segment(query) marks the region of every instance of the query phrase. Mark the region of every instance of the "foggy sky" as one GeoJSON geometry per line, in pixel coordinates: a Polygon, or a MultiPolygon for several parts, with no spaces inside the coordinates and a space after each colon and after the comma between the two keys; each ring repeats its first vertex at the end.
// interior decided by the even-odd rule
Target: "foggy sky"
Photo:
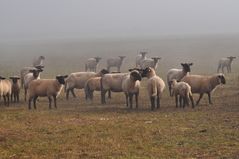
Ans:
{"type": "Polygon", "coordinates": [[[0,41],[16,40],[35,39],[64,38],[77,38],[81,39],[102,38],[116,38],[139,37],[157,37],[173,35],[210,34],[228,34],[239,33],[239,0],[0,0],[0,41]]]}

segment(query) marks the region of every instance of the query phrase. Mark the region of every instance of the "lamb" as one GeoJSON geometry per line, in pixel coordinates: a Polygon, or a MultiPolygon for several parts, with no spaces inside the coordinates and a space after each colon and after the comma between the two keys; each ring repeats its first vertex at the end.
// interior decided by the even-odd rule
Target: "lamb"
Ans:
{"type": "Polygon", "coordinates": [[[143,70],[142,77],[146,77],[148,78],[147,83],[147,87],[148,93],[151,103],[151,110],[154,110],[155,108],[155,98],[156,100],[157,106],[157,110],[160,106],[160,99],[164,90],[165,86],[165,84],[163,80],[158,76],[156,74],[154,69],[150,67],[148,67],[143,70]]]}
{"type": "Polygon", "coordinates": [[[29,93],[28,104],[28,108],[31,109],[31,103],[33,100],[34,108],[35,110],[36,108],[36,101],[38,97],[48,97],[49,103],[49,109],[51,109],[51,105],[52,99],[53,96],[54,104],[55,108],[57,108],[56,99],[61,92],[62,89],[64,84],[65,84],[65,78],[67,78],[67,75],[63,76],[60,75],[56,76],[56,79],[45,79],[33,80],[29,85],[29,93]]]}
{"type": "Polygon", "coordinates": [[[44,63],[45,57],[43,56],[39,56],[38,58],[33,60],[33,67],[39,66],[43,66],[43,61],[44,63]]]}
{"type": "Polygon", "coordinates": [[[212,104],[211,97],[211,93],[217,86],[221,84],[225,84],[226,82],[224,75],[220,73],[221,74],[210,75],[212,76],[194,75],[188,75],[184,77],[181,81],[188,83],[191,87],[191,89],[192,93],[196,93],[200,94],[198,101],[197,100],[196,105],[198,105],[200,101],[203,96],[204,93],[207,93],[208,95],[209,104],[212,104]]]}
{"type": "Polygon", "coordinates": [[[91,78],[96,77],[100,77],[107,73],[108,73],[108,71],[104,69],[101,70],[101,71],[97,73],[93,72],[79,72],[71,73],[67,79],[66,80],[65,88],[66,96],[67,101],[69,98],[69,92],[71,92],[73,96],[73,97],[77,97],[76,96],[74,92],[75,87],[77,89],[83,89],[85,86],[86,81],[91,78]]]}
{"type": "Polygon", "coordinates": [[[142,61],[146,59],[146,56],[147,52],[140,52],[138,56],[137,54],[136,61],[136,67],[142,66],[141,65],[142,61]]]}
{"type": "Polygon", "coordinates": [[[26,102],[27,90],[29,86],[30,82],[36,79],[40,79],[40,72],[44,71],[41,69],[33,69],[29,71],[29,73],[24,76],[24,98],[26,102]]]}
{"type": "Polygon", "coordinates": [[[158,63],[158,61],[162,58],[156,57],[151,57],[153,58],[149,58],[142,60],[142,62],[140,64],[141,69],[146,69],[144,68],[150,67],[154,69],[157,69],[158,63]]]}
{"type": "Polygon", "coordinates": [[[224,72],[224,67],[228,68],[227,69],[227,72],[230,73],[231,73],[231,65],[233,60],[237,58],[235,57],[231,56],[226,58],[221,58],[219,61],[218,68],[217,69],[217,73],[219,73],[220,68],[222,71],[223,74],[224,72]]]}
{"type": "Polygon", "coordinates": [[[126,56],[118,56],[120,57],[107,59],[107,69],[110,73],[110,68],[113,67],[117,67],[117,71],[120,72],[120,69],[122,64],[125,57],[126,56]]]}
{"type": "Polygon", "coordinates": [[[17,102],[19,102],[20,86],[19,79],[21,78],[17,76],[11,76],[10,78],[12,81],[12,86],[11,91],[12,91],[11,96],[11,100],[12,102],[14,97],[14,103],[17,102]]]}
{"type": "Polygon", "coordinates": [[[91,71],[96,72],[97,67],[99,62],[101,59],[100,57],[96,57],[92,58],[89,58],[86,63],[85,66],[85,70],[87,73],[88,69],[91,71]]]}
{"type": "Polygon", "coordinates": [[[4,100],[4,105],[9,106],[9,100],[11,93],[11,88],[12,86],[10,81],[8,80],[6,80],[6,78],[0,76],[0,96],[1,98],[3,95],[4,100]]]}
{"type": "Polygon", "coordinates": [[[177,79],[175,80],[179,81],[191,71],[190,66],[194,65],[192,64],[194,63],[181,63],[181,66],[184,68],[180,69],[170,69],[167,74],[167,82],[169,90],[170,96],[172,96],[171,87],[171,82],[173,79],[177,79]]]}
{"type": "Polygon", "coordinates": [[[130,107],[132,110],[132,106],[133,100],[132,102],[133,96],[134,94],[135,96],[136,108],[138,108],[138,99],[140,84],[140,82],[142,78],[140,72],[136,70],[134,70],[129,73],[131,74],[128,74],[124,79],[123,77],[122,85],[122,89],[125,94],[126,100],[126,106],[128,107],[129,104],[127,103],[130,103],[130,107]]]}
{"type": "Polygon", "coordinates": [[[191,100],[192,106],[193,109],[194,107],[194,103],[192,95],[191,88],[186,82],[177,82],[176,78],[175,80],[174,78],[171,83],[172,87],[172,93],[175,97],[176,107],[178,107],[178,95],[180,98],[180,107],[182,107],[182,100],[183,102],[183,109],[185,106],[185,104],[189,105],[189,100],[191,100]]]}

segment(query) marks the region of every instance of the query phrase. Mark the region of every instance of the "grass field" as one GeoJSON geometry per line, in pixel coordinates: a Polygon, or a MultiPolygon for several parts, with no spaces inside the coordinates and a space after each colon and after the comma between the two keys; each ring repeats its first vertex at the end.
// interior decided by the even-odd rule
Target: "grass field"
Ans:
{"type": "MultiPolygon", "coordinates": [[[[139,105],[139,109],[130,110],[125,106],[124,95],[121,93],[113,93],[112,99],[107,101],[107,105],[100,105],[100,99],[99,92],[95,92],[95,97],[93,103],[85,101],[83,91],[77,91],[77,98],[66,101],[64,91],[58,99],[58,109],[48,110],[48,100],[42,97],[37,103],[37,110],[28,110],[26,103],[22,101],[18,104],[12,104],[8,107],[3,106],[2,99],[0,102],[0,158],[204,158],[239,158],[239,66],[237,60],[234,64],[233,74],[226,75],[227,84],[218,88],[213,94],[212,98],[215,105],[208,105],[207,96],[204,97],[199,106],[194,109],[187,107],[184,109],[175,108],[174,99],[170,98],[166,89],[164,93],[160,109],[154,112],[150,112],[149,101],[146,93],[145,82],[147,80],[143,80],[140,92],[139,105]]],[[[83,71],[83,64],[87,54],[81,56],[73,53],[71,55],[81,60],[78,63],[76,59],[71,59],[62,53],[60,54],[51,54],[47,55],[46,68],[42,75],[43,78],[48,77],[54,77],[56,74],[73,72],[79,67],[83,71]],[[57,62],[53,61],[56,57],[57,62]]],[[[185,54],[188,60],[192,60],[195,64],[192,68],[192,73],[211,74],[216,67],[208,61],[216,61],[216,59],[208,59],[204,57],[208,55],[209,50],[215,52],[212,48],[216,45],[210,45],[210,49],[206,49],[200,45],[195,52],[200,52],[200,48],[204,54],[195,54],[189,57],[189,49],[185,54]],[[198,63],[198,61],[205,59],[204,63],[198,63]]],[[[11,55],[3,54],[1,61],[1,75],[6,76],[16,73],[23,66],[27,64],[19,54],[11,55]],[[15,61],[14,65],[10,65],[7,61],[15,61]],[[18,60],[23,61],[18,63],[18,60]]],[[[160,63],[158,72],[165,80],[166,72],[169,68],[180,65],[171,61],[164,60],[160,63]]],[[[123,68],[124,72],[134,64],[129,60],[134,59],[135,53],[130,55],[123,68]]],[[[136,44],[128,46],[122,45],[123,51],[132,49],[136,44]]],[[[6,45],[2,52],[13,52],[14,48],[6,49],[6,45]]],[[[96,45],[97,48],[103,53],[105,47],[96,45]]],[[[161,55],[165,58],[171,56],[166,53],[161,55]]],[[[179,48],[186,50],[184,45],[180,45],[179,48]]],[[[194,94],[194,101],[199,97],[194,94]]],[[[175,61],[182,60],[175,57],[175,61]]],[[[76,48],[72,46],[67,46],[70,48],[76,48]]],[[[101,55],[107,57],[106,53],[101,55]]]]}

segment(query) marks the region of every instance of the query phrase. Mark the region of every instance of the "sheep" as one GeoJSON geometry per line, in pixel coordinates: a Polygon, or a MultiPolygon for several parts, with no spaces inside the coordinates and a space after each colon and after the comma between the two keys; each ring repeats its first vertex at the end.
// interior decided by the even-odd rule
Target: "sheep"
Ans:
{"type": "Polygon", "coordinates": [[[39,56],[38,58],[33,60],[33,67],[40,66],[38,65],[42,66],[45,59],[45,57],[43,56],[39,56]]]}
{"type": "Polygon", "coordinates": [[[26,102],[27,90],[29,86],[30,82],[36,79],[40,79],[40,72],[44,71],[41,69],[33,69],[29,71],[29,73],[24,76],[24,99],[26,102]]]}
{"type": "Polygon", "coordinates": [[[133,95],[135,95],[136,108],[138,108],[138,99],[140,84],[140,82],[142,78],[140,72],[136,70],[134,70],[129,73],[131,74],[128,74],[124,79],[123,77],[122,85],[122,89],[125,94],[126,100],[126,106],[128,107],[129,104],[127,103],[130,103],[130,107],[132,110],[132,103],[133,95]]]}
{"type": "Polygon", "coordinates": [[[142,77],[146,77],[148,78],[147,83],[147,87],[148,93],[151,103],[151,110],[154,110],[155,108],[155,98],[156,100],[157,106],[157,110],[160,106],[160,99],[164,90],[165,86],[165,84],[163,80],[158,76],[156,74],[154,69],[150,67],[148,67],[144,69],[142,73],[142,77]]]}
{"type": "Polygon", "coordinates": [[[85,70],[87,73],[88,69],[91,71],[96,72],[97,66],[99,62],[101,59],[100,57],[95,57],[93,58],[89,58],[86,63],[85,66],[85,70]]]}
{"type": "Polygon", "coordinates": [[[146,69],[144,68],[150,67],[156,69],[157,69],[158,63],[158,61],[162,58],[158,57],[151,57],[153,58],[149,58],[142,60],[142,62],[140,64],[141,69],[146,69]]]}
{"type": "Polygon", "coordinates": [[[172,93],[175,97],[176,107],[178,107],[178,94],[180,97],[180,107],[182,107],[182,99],[183,101],[183,109],[185,106],[185,104],[189,105],[189,100],[191,100],[192,106],[193,109],[194,107],[194,103],[192,95],[191,88],[186,82],[177,82],[176,78],[175,80],[174,78],[171,83],[172,93]]]}
{"type": "Polygon", "coordinates": [[[146,59],[146,56],[147,52],[141,52],[137,55],[136,60],[136,67],[142,66],[141,65],[142,61],[146,59]]]}
{"type": "Polygon", "coordinates": [[[54,103],[54,107],[57,108],[56,99],[59,95],[60,94],[64,84],[65,84],[65,78],[67,78],[67,75],[63,76],[59,75],[54,79],[45,79],[33,80],[29,85],[29,92],[28,105],[29,111],[31,108],[31,103],[33,100],[34,108],[35,110],[36,108],[36,101],[38,97],[48,97],[49,103],[49,109],[51,109],[51,105],[52,99],[53,96],[54,103]]]}
{"type": "Polygon", "coordinates": [[[234,59],[236,59],[237,58],[232,56],[225,58],[221,58],[219,61],[217,71],[218,74],[220,69],[222,70],[222,73],[224,73],[224,67],[228,68],[227,69],[227,72],[230,73],[231,73],[231,64],[234,59]]]}
{"type": "Polygon", "coordinates": [[[11,76],[10,78],[12,81],[12,85],[11,92],[12,90],[11,97],[11,103],[13,100],[14,97],[14,102],[19,102],[20,87],[20,85],[19,81],[20,77],[16,76],[11,76]]]}
{"type": "Polygon", "coordinates": [[[76,97],[75,93],[74,92],[75,87],[77,89],[83,89],[85,86],[85,82],[89,79],[93,77],[100,77],[105,74],[109,72],[108,71],[104,69],[101,70],[101,71],[97,73],[93,72],[79,72],[71,73],[66,80],[65,88],[66,96],[67,101],[69,98],[69,92],[71,92],[74,98],[75,97],[76,97]]]}
{"type": "Polygon", "coordinates": [[[167,73],[167,82],[169,90],[170,96],[172,96],[171,87],[171,82],[173,79],[177,79],[175,80],[179,81],[185,76],[191,72],[190,66],[194,65],[192,64],[194,63],[181,63],[181,66],[184,68],[180,69],[170,69],[167,73]]]}
{"type": "Polygon", "coordinates": [[[120,68],[122,64],[125,57],[126,56],[120,56],[116,58],[113,58],[107,59],[107,70],[110,71],[110,68],[113,67],[117,67],[117,71],[120,72],[120,68]]]}
{"type": "Polygon", "coordinates": [[[11,93],[11,89],[12,85],[10,81],[8,80],[6,80],[6,78],[0,76],[0,97],[2,97],[3,95],[4,101],[4,105],[9,106],[9,100],[11,93]]]}
{"type": "Polygon", "coordinates": [[[192,93],[196,93],[200,94],[199,98],[196,103],[196,105],[198,105],[200,101],[203,96],[204,93],[207,93],[208,95],[209,104],[212,104],[211,97],[211,92],[220,84],[226,84],[226,81],[224,75],[220,73],[221,74],[210,75],[212,76],[196,75],[188,75],[184,77],[181,81],[188,83],[191,87],[191,89],[192,93]]]}

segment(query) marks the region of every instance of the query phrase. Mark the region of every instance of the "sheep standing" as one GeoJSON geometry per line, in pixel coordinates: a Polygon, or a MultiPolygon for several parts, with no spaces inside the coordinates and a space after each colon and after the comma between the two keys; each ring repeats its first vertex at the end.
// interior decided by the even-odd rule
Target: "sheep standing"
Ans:
{"type": "Polygon", "coordinates": [[[45,57],[43,56],[39,56],[38,58],[33,60],[33,67],[39,66],[43,66],[43,61],[44,63],[45,57]]]}
{"type": "Polygon", "coordinates": [[[136,67],[142,66],[141,65],[142,61],[146,59],[146,56],[147,52],[140,52],[138,56],[137,54],[136,61],[136,67]]]}
{"type": "Polygon", "coordinates": [[[120,69],[124,59],[125,59],[125,56],[120,56],[116,58],[113,58],[107,59],[107,69],[110,73],[110,68],[113,67],[117,67],[117,71],[120,72],[120,69]]]}
{"type": "Polygon", "coordinates": [[[189,72],[191,72],[190,66],[194,65],[192,64],[194,63],[181,63],[181,66],[184,68],[180,69],[170,69],[167,74],[167,82],[169,90],[170,96],[172,96],[171,87],[171,82],[173,79],[177,79],[175,80],[179,81],[185,76],[189,74],[189,72]]]}
{"type": "Polygon", "coordinates": [[[156,74],[154,69],[150,67],[143,69],[142,77],[146,77],[148,78],[147,83],[147,87],[148,93],[151,103],[151,110],[154,110],[155,108],[155,101],[156,99],[157,107],[158,109],[160,106],[160,99],[162,95],[163,91],[165,87],[165,84],[163,80],[158,76],[156,74]]]}
{"type": "Polygon", "coordinates": [[[67,79],[66,80],[65,90],[66,94],[66,98],[68,101],[69,97],[69,92],[71,92],[73,96],[73,97],[77,97],[76,96],[74,92],[75,87],[77,89],[83,89],[85,86],[86,81],[91,78],[96,77],[100,77],[107,73],[108,73],[108,71],[104,69],[101,70],[101,71],[97,73],[93,72],[79,72],[71,73],[67,79]]]}
{"type": "Polygon", "coordinates": [[[171,84],[172,89],[172,93],[175,97],[176,107],[178,107],[178,95],[180,98],[180,107],[182,107],[182,100],[183,102],[183,109],[185,106],[185,104],[189,105],[189,100],[191,100],[192,106],[193,109],[194,107],[194,103],[192,95],[191,88],[186,82],[177,82],[176,78],[175,80],[174,78],[171,84]]]}
{"type": "Polygon", "coordinates": [[[122,84],[122,89],[125,94],[126,100],[126,106],[128,107],[129,104],[127,103],[130,103],[130,107],[132,110],[133,96],[135,95],[136,108],[138,108],[138,99],[140,84],[141,78],[142,78],[140,73],[138,72],[140,71],[134,70],[129,73],[131,74],[129,74],[123,79],[122,84]]]}
{"type": "Polygon", "coordinates": [[[223,74],[218,74],[210,76],[196,75],[188,75],[184,77],[181,81],[188,83],[191,87],[191,89],[192,93],[196,93],[200,94],[198,101],[197,100],[196,105],[198,105],[200,101],[203,96],[204,93],[207,93],[208,95],[209,104],[212,104],[211,97],[211,92],[220,84],[225,84],[226,82],[225,78],[223,74]]]}
{"type": "Polygon", "coordinates": [[[26,102],[27,90],[29,86],[30,82],[36,79],[40,79],[40,72],[44,71],[41,69],[33,69],[29,71],[29,73],[24,76],[24,99],[26,102]]]}
{"type": "Polygon", "coordinates": [[[4,101],[4,105],[10,106],[9,105],[9,100],[11,93],[11,88],[12,86],[10,81],[5,79],[5,78],[0,76],[0,97],[2,97],[3,95],[4,101]]]}
{"type": "Polygon", "coordinates": [[[62,89],[64,84],[65,84],[65,78],[67,78],[67,75],[65,76],[58,75],[57,77],[56,75],[56,79],[41,79],[32,81],[29,85],[29,93],[28,106],[30,110],[31,108],[31,103],[33,99],[34,108],[36,109],[36,101],[38,97],[48,97],[49,103],[49,109],[51,109],[51,105],[52,99],[53,96],[54,104],[55,108],[57,108],[56,99],[61,92],[62,89]]]}
{"type": "Polygon", "coordinates": [[[12,80],[12,86],[11,90],[12,88],[11,92],[12,90],[11,96],[11,100],[12,102],[14,98],[14,102],[19,102],[20,87],[19,79],[21,79],[17,76],[13,76],[9,78],[12,80]]]}
{"type": "Polygon", "coordinates": [[[90,58],[86,61],[85,68],[86,73],[87,72],[89,68],[90,71],[96,72],[98,64],[101,59],[100,57],[93,57],[95,58],[90,58]]]}
{"type": "Polygon", "coordinates": [[[158,63],[161,58],[157,57],[151,57],[153,58],[149,58],[142,60],[142,62],[140,64],[141,69],[146,69],[144,68],[150,67],[154,69],[157,69],[158,63]]]}
{"type": "Polygon", "coordinates": [[[221,58],[219,61],[217,71],[217,73],[219,73],[220,68],[223,74],[224,72],[224,67],[228,68],[227,69],[227,72],[230,73],[231,73],[231,65],[233,60],[237,58],[235,57],[230,56],[230,57],[225,58],[221,58]]]}

